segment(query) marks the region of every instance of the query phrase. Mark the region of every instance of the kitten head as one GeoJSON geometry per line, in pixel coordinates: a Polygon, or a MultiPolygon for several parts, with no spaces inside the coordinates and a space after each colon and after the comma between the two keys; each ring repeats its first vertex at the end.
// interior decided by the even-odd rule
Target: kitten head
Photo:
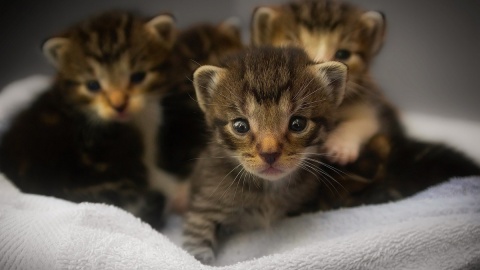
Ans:
{"type": "Polygon", "coordinates": [[[148,98],[148,94],[157,94],[162,93],[166,79],[164,64],[175,40],[174,21],[171,15],[161,15],[147,21],[123,12],[107,12],[75,25],[62,34],[45,41],[42,48],[45,55],[56,68],[58,72],[58,91],[67,101],[93,119],[107,121],[126,121],[144,108],[148,98]]]}
{"type": "Polygon", "coordinates": [[[332,0],[301,0],[286,5],[275,7],[258,7],[254,12],[251,23],[251,41],[253,45],[267,45],[279,46],[292,45],[304,48],[311,58],[317,61],[329,61],[333,60],[340,61],[348,65],[349,69],[350,79],[354,79],[358,75],[367,72],[369,64],[374,56],[380,49],[383,43],[385,32],[385,18],[380,12],[372,11],[364,11],[352,5],[332,0]]]}
{"type": "Polygon", "coordinates": [[[334,112],[343,99],[347,74],[347,67],[339,62],[314,63],[303,50],[295,48],[274,48],[266,47],[246,50],[226,60],[221,67],[211,66],[201,66],[194,74],[194,83],[199,104],[206,116],[207,123],[214,133],[215,139],[230,156],[242,164],[247,171],[267,180],[275,180],[280,179],[298,169],[301,163],[317,145],[322,143],[332,122],[334,112]]]}
{"type": "Polygon", "coordinates": [[[192,72],[201,65],[209,64],[214,65],[220,65],[220,60],[229,54],[239,51],[244,47],[241,38],[241,31],[237,21],[233,17],[216,25],[210,24],[199,24],[191,27],[181,32],[175,45],[175,50],[182,57],[178,61],[182,64],[188,64],[191,72],[192,72]]]}

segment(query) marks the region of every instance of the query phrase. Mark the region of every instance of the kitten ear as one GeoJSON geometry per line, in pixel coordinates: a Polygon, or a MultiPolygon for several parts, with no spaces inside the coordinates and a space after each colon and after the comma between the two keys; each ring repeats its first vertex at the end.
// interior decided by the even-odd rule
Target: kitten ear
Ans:
{"type": "Polygon", "coordinates": [[[225,69],[209,65],[205,65],[198,68],[194,73],[194,79],[193,81],[197,98],[198,103],[202,111],[206,112],[207,108],[207,104],[209,104],[212,96],[218,84],[219,80],[222,75],[226,73],[225,69]]]}
{"type": "Polygon", "coordinates": [[[64,53],[70,44],[70,42],[68,38],[59,37],[55,37],[47,40],[42,44],[42,49],[43,53],[48,60],[56,67],[58,67],[62,57],[64,56],[64,53]]]}
{"type": "Polygon", "coordinates": [[[241,29],[240,24],[241,26],[240,19],[237,17],[232,17],[224,21],[219,24],[218,29],[222,32],[227,34],[228,35],[237,39],[241,39],[241,29]]]}
{"type": "Polygon", "coordinates": [[[345,93],[346,84],[348,75],[348,69],[346,65],[340,62],[333,61],[325,62],[324,63],[316,64],[312,66],[317,77],[328,85],[327,89],[330,93],[334,101],[337,106],[341,104],[343,100],[345,93]]]}
{"type": "Polygon", "coordinates": [[[383,44],[386,30],[386,19],[383,13],[376,11],[368,11],[363,13],[360,19],[362,23],[366,30],[366,36],[370,41],[370,53],[373,55],[377,53],[381,48],[383,44]]]}
{"type": "Polygon", "coordinates": [[[251,43],[255,46],[266,45],[272,43],[272,37],[274,29],[273,26],[278,15],[278,11],[273,8],[269,7],[258,7],[254,10],[251,22],[251,43]]]}
{"type": "Polygon", "coordinates": [[[175,20],[173,16],[169,14],[164,14],[157,16],[147,22],[146,26],[149,31],[154,34],[165,44],[167,48],[171,48],[176,40],[175,25],[175,20]]]}

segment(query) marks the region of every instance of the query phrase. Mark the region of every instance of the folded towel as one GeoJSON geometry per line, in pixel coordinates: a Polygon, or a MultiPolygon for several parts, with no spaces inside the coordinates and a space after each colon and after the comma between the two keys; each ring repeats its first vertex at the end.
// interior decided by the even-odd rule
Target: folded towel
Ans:
{"type": "MultiPolygon", "coordinates": [[[[223,266],[219,269],[480,269],[480,176],[452,180],[439,186],[433,187],[415,196],[398,202],[310,214],[284,220],[267,231],[261,230],[235,234],[225,240],[219,248],[217,264],[223,266]]],[[[0,175],[0,269],[214,269],[209,266],[203,266],[179,246],[181,239],[181,218],[172,217],[162,233],[157,232],[137,218],[122,210],[112,206],[89,203],[76,204],[49,197],[21,193],[0,175]]]]}

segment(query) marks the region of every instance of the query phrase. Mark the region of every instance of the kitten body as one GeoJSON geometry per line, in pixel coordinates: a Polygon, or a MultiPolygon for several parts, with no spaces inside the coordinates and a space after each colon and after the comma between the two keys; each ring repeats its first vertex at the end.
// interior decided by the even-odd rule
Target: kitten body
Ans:
{"type": "Polygon", "coordinates": [[[78,202],[83,201],[112,203],[136,214],[157,227],[165,204],[165,195],[170,196],[175,186],[170,177],[156,168],[156,128],[161,120],[158,105],[159,99],[166,91],[167,78],[162,68],[170,52],[174,37],[173,20],[170,15],[161,15],[150,20],[143,19],[121,11],[104,13],[81,22],[68,29],[61,35],[48,39],[43,46],[44,53],[55,66],[58,72],[53,86],[42,95],[28,108],[15,117],[10,128],[2,138],[0,149],[0,168],[22,191],[54,196],[78,202]]]}
{"type": "Polygon", "coordinates": [[[395,138],[401,136],[403,131],[395,109],[385,98],[380,90],[374,83],[369,73],[369,67],[374,57],[382,47],[385,31],[385,18],[381,13],[372,11],[364,11],[350,4],[331,0],[301,0],[278,6],[257,8],[253,15],[251,29],[252,33],[251,37],[253,45],[294,46],[304,49],[314,61],[329,61],[334,60],[344,62],[349,68],[349,77],[344,101],[339,109],[339,117],[337,127],[330,135],[324,146],[332,161],[344,165],[355,161],[358,157],[361,147],[376,134],[384,134],[395,138]]]}
{"type": "Polygon", "coordinates": [[[338,62],[313,63],[302,50],[293,48],[281,49],[268,47],[248,50],[225,61],[221,67],[204,66],[195,71],[194,82],[198,100],[212,134],[212,141],[201,155],[191,176],[191,205],[186,217],[184,232],[184,247],[205,264],[213,261],[218,229],[264,227],[284,217],[314,210],[318,207],[321,184],[318,147],[322,144],[335,120],[337,107],[342,102],[346,78],[346,66],[338,62]]]}

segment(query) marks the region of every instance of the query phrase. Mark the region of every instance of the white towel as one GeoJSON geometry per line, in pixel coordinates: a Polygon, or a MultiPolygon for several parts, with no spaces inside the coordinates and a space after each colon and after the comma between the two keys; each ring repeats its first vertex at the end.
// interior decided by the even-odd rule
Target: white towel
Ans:
{"type": "MultiPolygon", "coordinates": [[[[480,269],[480,176],[460,179],[455,179],[410,198],[393,203],[310,214],[282,221],[268,231],[260,230],[233,235],[221,245],[218,253],[217,264],[223,266],[219,269],[480,269]]],[[[21,193],[1,176],[0,181],[0,269],[214,269],[210,266],[203,266],[175,243],[180,243],[181,218],[171,218],[163,234],[156,232],[147,225],[123,210],[107,205],[87,203],[76,204],[49,197],[21,193]]]]}

